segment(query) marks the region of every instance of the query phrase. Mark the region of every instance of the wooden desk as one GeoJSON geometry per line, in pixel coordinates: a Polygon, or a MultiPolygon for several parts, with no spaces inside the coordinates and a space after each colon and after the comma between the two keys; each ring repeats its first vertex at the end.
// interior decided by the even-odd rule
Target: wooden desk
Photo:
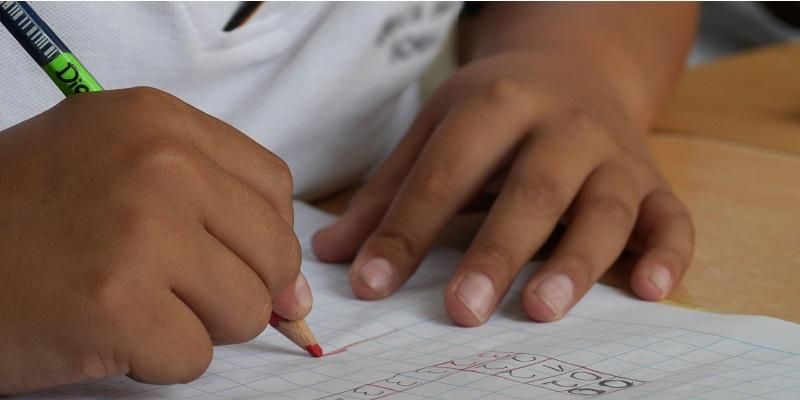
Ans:
{"type": "Polygon", "coordinates": [[[800,158],[742,145],[682,135],[663,134],[651,137],[648,143],[663,171],[680,197],[691,209],[697,232],[695,259],[681,286],[669,298],[685,303],[723,312],[765,314],[800,323],[800,158]]]}
{"type": "Polygon", "coordinates": [[[692,69],[683,78],[655,122],[656,131],[678,132],[735,141],[753,146],[800,154],[800,44],[771,47],[748,52],[692,69]]]}
{"type": "MultiPolygon", "coordinates": [[[[658,120],[655,133],[646,139],[665,175],[692,212],[697,230],[696,254],[692,267],[670,299],[684,303],[717,311],[768,315],[800,323],[800,155],[800,78],[795,74],[800,68],[800,47],[783,46],[736,57],[688,71],[671,101],[658,120]]],[[[333,212],[342,211],[352,191],[320,203],[321,207],[333,212]]],[[[617,286],[628,286],[617,271],[603,277],[604,282],[617,286]]]]}

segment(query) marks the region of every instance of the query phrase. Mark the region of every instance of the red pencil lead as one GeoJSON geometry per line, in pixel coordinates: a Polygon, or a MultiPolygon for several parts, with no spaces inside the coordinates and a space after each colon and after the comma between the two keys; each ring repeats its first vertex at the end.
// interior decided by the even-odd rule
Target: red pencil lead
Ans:
{"type": "Polygon", "coordinates": [[[279,314],[272,312],[269,323],[272,326],[279,332],[296,344],[301,348],[305,349],[308,353],[314,357],[322,357],[323,351],[314,337],[307,324],[304,320],[289,320],[279,314]]]}
{"type": "Polygon", "coordinates": [[[316,358],[322,357],[323,355],[323,351],[321,347],[317,344],[313,344],[306,347],[307,352],[311,355],[316,358]]]}

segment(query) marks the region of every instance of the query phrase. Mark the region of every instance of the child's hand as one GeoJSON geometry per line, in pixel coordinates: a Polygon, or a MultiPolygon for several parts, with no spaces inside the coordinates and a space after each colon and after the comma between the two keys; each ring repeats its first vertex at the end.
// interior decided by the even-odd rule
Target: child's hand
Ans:
{"type": "Polygon", "coordinates": [[[211,360],[212,345],[246,341],[260,333],[268,323],[272,308],[290,318],[302,318],[311,308],[311,295],[304,278],[299,274],[300,250],[292,229],[291,176],[281,160],[233,128],[159,91],[148,89],[133,89],[74,96],[41,115],[0,133],[0,325],[0,396],[94,378],[128,374],[141,381],[155,383],[187,382],[203,373],[211,360]]]}
{"type": "Polygon", "coordinates": [[[447,313],[459,324],[470,326],[485,323],[523,266],[542,245],[562,217],[568,221],[568,230],[552,255],[526,285],[523,294],[524,308],[533,320],[550,321],[562,317],[615,261],[632,237],[643,244],[643,253],[631,277],[632,288],[640,297],[651,300],[663,299],[681,278],[693,254],[693,227],[686,209],[659,174],[643,142],[642,135],[615,94],[585,65],[572,65],[532,53],[508,52],[475,61],[452,76],[429,101],[398,148],[354,199],[341,219],[315,236],[314,249],[321,260],[339,262],[355,258],[351,271],[351,288],[360,299],[380,299],[393,293],[411,276],[443,227],[478,193],[499,180],[503,184],[495,202],[445,291],[447,313]]]}

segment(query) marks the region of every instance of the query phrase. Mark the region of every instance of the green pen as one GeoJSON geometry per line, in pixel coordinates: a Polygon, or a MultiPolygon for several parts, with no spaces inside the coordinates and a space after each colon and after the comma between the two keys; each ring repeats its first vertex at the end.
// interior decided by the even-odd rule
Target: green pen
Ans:
{"type": "Polygon", "coordinates": [[[102,87],[66,46],[26,2],[8,1],[0,1],[0,21],[19,43],[47,74],[51,79],[67,97],[80,93],[102,91],[102,87]]]}

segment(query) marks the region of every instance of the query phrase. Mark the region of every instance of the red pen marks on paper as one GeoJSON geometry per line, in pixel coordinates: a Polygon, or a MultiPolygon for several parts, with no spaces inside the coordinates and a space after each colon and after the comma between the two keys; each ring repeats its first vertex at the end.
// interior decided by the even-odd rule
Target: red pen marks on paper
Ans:
{"type": "Polygon", "coordinates": [[[322,357],[327,357],[333,355],[342,353],[346,351],[350,348],[357,345],[370,341],[382,338],[391,334],[397,331],[397,329],[393,330],[385,333],[374,337],[364,339],[347,345],[338,349],[334,350],[330,352],[326,352],[322,357]]]}

